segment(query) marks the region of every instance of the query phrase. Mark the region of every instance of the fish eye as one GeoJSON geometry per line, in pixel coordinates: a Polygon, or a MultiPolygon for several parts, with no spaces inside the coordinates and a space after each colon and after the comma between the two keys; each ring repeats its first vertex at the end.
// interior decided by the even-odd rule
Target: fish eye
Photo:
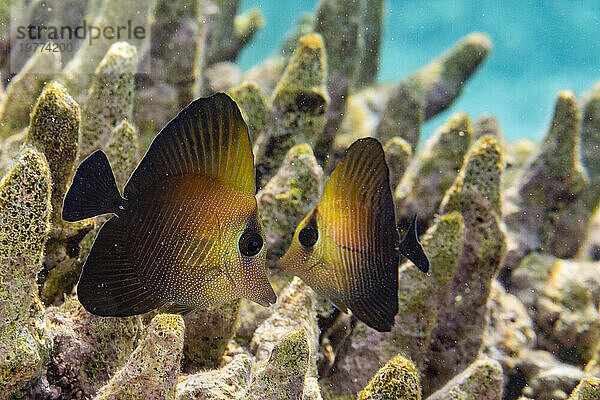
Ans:
{"type": "Polygon", "coordinates": [[[302,245],[307,248],[311,248],[317,242],[318,238],[318,233],[317,229],[313,228],[314,227],[307,226],[300,231],[298,237],[299,240],[302,245]]]}
{"type": "Polygon", "coordinates": [[[258,233],[254,232],[246,232],[240,237],[238,246],[240,251],[242,255],[248,257],[252,257],[258,254],[261,250],[264,242],[262,237],[258,233]]]}

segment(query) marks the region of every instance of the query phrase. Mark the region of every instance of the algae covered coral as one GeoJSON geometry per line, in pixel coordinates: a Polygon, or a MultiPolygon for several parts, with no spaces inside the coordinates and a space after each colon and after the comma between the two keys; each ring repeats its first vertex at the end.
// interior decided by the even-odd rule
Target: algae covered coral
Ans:
{"type": "MultiPolygon", "coordinates": [[[[452,104],[487,57],[493,56],[491,39],[485,33],[471,33],[415,73],[384,84],[375,84],[384,6],[383,0],[323,0],[293,28],[278,52],[245,73],[234,64],[241,50],[266,23],[258,9],[239,15],[240,1],[153,1],[141,3],[102,0],[69,2],[79,13],[53,12],[39,2],[17,2],[25,24],[69,25],[82,16],[98,25],[128,21],[147,28],[147,40],[101,40],[74,44],[76,50],[62,59],[43,51],[22,60],[17,71],[11,70],[11,46],[1,46],[0,143],[0,398],[20,399],[155,398],[184,399],[410,399],[597,399],[600,370],[600,222],[598,175],[600,168],[599,86],[580,98],[570,91],[559,92],[547,136],[539,147],[505,141],[495,118],[454,113],[425,144],[421,139],[422,124],[452,104]],[[120,189],[159,129],[192,99],[224,90],[239,104],[253,141],[258,185],[257,199],[267,235],[269,278],[279,297],[274,307],[264,308],[238,300],[185,317],[157,312],[126,318],[104,318],[89,314],[78,301],[76,284],[82,264],[105,217],[69,224],[60,218],[63,197],[70,186],[75,166],[98,147],[107,152],[120,189]],[[384,145],[400,231],[416,212],[422,243],[432,263],[429,275],[420,274],[409,262],[399,265],[398,312],[392,332],[378,332],[336,309],[299,279],[286,277],[276,266],[301,218],[318,203],[325,181],[346,148],[358,137],[375,137],[384,145]]],[[[2,43],[17,40],[7,31],[3,31],[2,43]]],[[[9,14],[0,13],[3,27],[9,14]]]]}

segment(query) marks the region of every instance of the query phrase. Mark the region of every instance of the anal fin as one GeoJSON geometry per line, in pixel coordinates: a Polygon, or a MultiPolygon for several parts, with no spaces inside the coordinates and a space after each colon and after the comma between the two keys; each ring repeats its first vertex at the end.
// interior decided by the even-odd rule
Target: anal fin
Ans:
{"type": "Polygon", "coordinates": [[[125,238],[125,229],[120,218],[112,217],[101,228],[86,260],[77,287],[77,292],[79,300],[86,310],[95,315],[103,316],[122,317],[146,313],[161,306],[164,302],[148,285],[139,278],[130,251],[131,242],[125,238]]]}

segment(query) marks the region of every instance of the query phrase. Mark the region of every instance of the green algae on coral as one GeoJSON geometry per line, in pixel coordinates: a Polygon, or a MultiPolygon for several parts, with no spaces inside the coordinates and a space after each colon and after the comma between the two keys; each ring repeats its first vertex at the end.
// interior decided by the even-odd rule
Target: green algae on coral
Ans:
{"type": "Polygon", "coordinates": [[[591,377],[583,379],[570,395],[569,400],[592,400],[600,398],[600,379],[595,377],[591,377]]]}
{"type": "Polygon", "coordinates": [[[261,87],[254,83],[250,82],[246,82],[241,85],[228,91],[228,93],[237,104],[241,110],[243,118],[247,125],[251,142],[255,142],[256,138],[265,132],[270,117],[271,109],[271,101],[261,87]]]}
{"type": "Polygon", "coordinates": [[[52,79],[56,73],[60,71],[60,58],[59,53],[47,52],[36,52],[19,73],[11,80],[6,89],[5,100],[0,105],[0,121],[2,121],[2,128],[0,131],[0,137],[7,137],[26,127],[29,122],[29,115],[36,100],[48,79],[52,79]]]}
{"type": "Polygon", "coordinates": [[[394,136],[399,136],[406,140],[410,144],[413,151],[416,150],[419,141],[421,124],[423,123],[423,117],[424,99],[421,88],[413,81],[403,81],[394,89],[388,100],[376,129],[376,134],[379,139],[384,141],[394,136]]]}
{"type": "Polygon", "coordinates": [[[513,239],[509,243],[509,250],[504,264],[506,268],[511,269],[519,263],[522,258],[532,250],[539,249],[563,258],[574,255],[583,242],[582,237],[585,231],[581,229],[580,214],[577,210],[577,199],[588,186],[588,180],[580,162],[580,131],[581,117],[575,96],[571,91],[559,92],[551,127],[539,151],[522,169],[522,173],[517,179],[514,187],[507,195],[505,223],[513,239]]]}
{"type": "Polygon", "coordinates": [[[476,31],[464,37],[445,54],[425,66],[409,79],[418,79],[423,88],[425,98],[424,119],[427,120],[449,107],[458,96],[467,81],[486,58],[491,50],[492,44],[488,35],[476,31]]]}
{"type": "Polygon", "coordinates": [[[481,343],[486,317],[486,306],[492,279],[497,272],[505,252],[505,237],[500,225],[500,185],[503,163],[498,141],[492,136],[484,136],[473,144],[465,158],[464,164],[452,187],[447,191],[439,210],[444,213],[458,211],[463,215],[465,226],[465,241],[456,271],[445,299],[442,300],[443,307],[432,335],[432,354],[427,373],[423,381],[424,393],[430,393],[476,358],[481,343]],[[450,347],[453,351],[445,351],[450,347]]]}
{"type": "Polygon", "coordinates": [[[109,382],[100,389],[95,399],[100,400],[113,399],[117,400],[149,398],[170,398],[174,396],[176,382],[179,372],[184,340],[184,321],[180,315],[164,314],[158,314],[152,320],[143,339],[131,355],[124,366],[111,378],[109,382]]]}
{"type": "Polygon", "coordinates": [[[121,192],[136,166],[139,152],[139,146],[137,130],[127,120],[123,120],[113,129],[107,142],[105,151],[110,161],[117,185],[121,192]]]}
{"type": "Polygon", "coordinates": [[[71,295],[58,307],[51,307],[47,309],[48,318],[52,325],[53,343],[48,364],[48,381],[66,398],[72,397],[79,393],[88,396],[93,395],[106,380],[120,368],[126,362],[129,355],[137,345],[144,328],[139,316],[124,318],[104,318],[93,315],[86,311],[77,300],[75,296],[71,295]]]}
{"type": "Polygon", "coordinates": [[[477,399],[496,400],[501,400],[503,384],[502,369],[499,363],[492,359],[483,358],[476,361],[466,369],[447,383],[446,385],[428,398],[428,400],[473,400],[477,399]]]}
{"type": "Polygon", "coordinates": [[[305,378],[309,369],[311,353],[309,336],[305,329],[299,329],[288,333],[276,343],[264,367],[258,371],[254,380],[243,398],[251,400],[257,399],[266,400],[302,399],[305,378]]]}
{"type": "Polygon", "coordinates": [[[315,158],[310,145],[304,143],[292,147],[287,153],[276,175],[257,194],[257,200],[261,213],[261,217],[267,236],[269,260],[274,260],[283,255],[292,238],[295,228],[304,217],[317,203],[323,188],[323,172],[315,158]]]}
{"type": "Polygon", "coordinates": [[[537,346],[551,352],[562,361],[577,365],[583,365],[591,359],[594,353],[596,344],[600,342],[600,317],[595,293],[600,287],[597,264],[584,261],[554,259],[551,269],[545,278],[543,287],[537,291],[538,295],[532,309],[533,317],[538,329],[538,335],[537,346]]]}
{"type": "Polygon", "coordinates": [[[299,329],[303,331],[310,349],[311,357],[307,359],[310,375],[316,376],[316,352],[318,348],[319,329],[317,325],[314,304],[314,292],[303,282],[299,278],[295,277],[285,290],[278,298],[273,314],[256,329],[250,347],[258,366],[264,364],[276,345],[290,330],[299,329]]]}
{"type": "Polygon", "coordinates": [[[358,394],[358,400],[421,400],[421,388],[419,382],[419,373],[412,362],[401,355],[397,355],[378,371],[363,391],[358,394]]]}
{"type": "Polygon", "coordinates": [[[446,124],[439,128],[425,144],[423,149],[412,161],[394,193],[397,217],[418,215],[419,222],[425,227],[430,224],[439,207],[445,192],[453,183],[462,167],[465,155],[470,145],[472,132],[469,117],[463,113],[457,113],[452,116],[446,124]]]}
{"type": "Polygon", "coordinates": [[[179,400],[231,400],[241,393],[245,391],[250,383],[250,374],[253,363],[252,358],[246,354],[239,354],[234,357],[232,361],[221,369],[202,372],[196,374],[180,377],[176,387],[175,398],[179,400]]]}
{"type": "Polygon", "coordinates": [[[423,247],[430,261],[431,271],[429,276],[422,273],[408,262],[402,265],[399,272],[399,310],[392,333],[391,343],[395,344],[394,348],[400,348],[408,354],[418,367],[422,368],[429,355],[429,347],[432,331],[436,325],[438,315],[444,306],[443,300],[449,288],[449,284],[454,276],[463,247],[465,229],[462,215],[456,211],[438,217],[422,239],[423,247]]]}
{"type": "Polygon", "coordinates": [[[68,93],[62,85],[56,82],[51,82],[44,89],[39,97],[31,115],[31,120],[25,143],[32,145],[45,154],[51,173],[52,185],[52,221],[54,225],[60,225],[62,221],[61,217],[62,205],[73,170],[73,165],[77,156],[79,134],[80,112],[79,106],[68,93]]]}
{"type": "Polygon", "coordinates": [[[358,85],[364,86],[374,84],[376,79],[379,68],[379,57],[383,20],[384,0],[366,0],[366,4],[364,12],[363,25],[363,31],[364,49],[359,65],[360,66],[356,80],[358,85]]]}
{"type": "Polygon", "coordinates": [[[138,63],[137,49],[125,42],[117,42],[111,46],[97,68],[82,111],[81,136],[79,152],[82,160],[107,141],[113,129],[124,119],[128,120],[132,118],[134,93],[134,78],[138,63]]]}
{"type": "Polygon", "coordinates": [[[407,169],[412,157],[412,152],[410,144],[405,140],[400,137],[393,137],[383,145],[385,155],[386,163],[389,169],[389,180],[392,187],[399,182],[407,169]]]}
{"type": "Polygon", "coordinates": [[[256,147],[257,149],[256,157],[257,179],[261,188],[271,177],[289,149],[296,144],[307,143],[314,143],[323,130],[326,120],[326,113],[329,100],[325,87],[327,72],[326,58],[323,40],[319,34],[310,34],[301,38],[298,47],[273,93],[272,100],[273,108],[272,112],[273,118],[270,129],[257,139],[256,147]]]}
{"type": "Polygon", "coordinates": [[[223,355],[229,342],[235,334],[238,324],[239,326],[238,317],[240,310],[240,298],[212,308],[197,310],[185,319],[186,326],[184,344],[184,351],[183,368],[186,373],[193,373],[202,369],[215,368],[220,365],[223,355]]]}
{"type": "Polygon", "coordinates": [[[439,312],[443,309],[446,296],[457,266],[463,247],[465,230],[462,215],[458,212],[453,212],[439,217],[423,237],[423,246],[431,264],[431,273],[426,275],[419,271],[408,261],[400,266],[399,277],[399,310],[391,332],[378,332],[361,323],[357,323],[338,352],[332,372],[323,385],[330,393],[330,397],[350,395],[362,389],[381,366],[400,351],[408,355],[421,371],[431,354],[429,339],[437,321],[439,312]]]}
{"type": "Polygon", "coordinates": [[[0,283],[0,353],[0,397],[4,398],[21,388],[40,373],[44,365],[46,332],[48,328],[45,324],[43,311],[36,311],[42,308],[33,306],[37,301],[36,277],[41,267],[51,214],[51,184],[50,171],[44,155],[31,146],[26,146],[21,151],[9,172],[0,183],[0,283]],[[41,324],[34,326],[34,321],[41,318],[41,324]]]}

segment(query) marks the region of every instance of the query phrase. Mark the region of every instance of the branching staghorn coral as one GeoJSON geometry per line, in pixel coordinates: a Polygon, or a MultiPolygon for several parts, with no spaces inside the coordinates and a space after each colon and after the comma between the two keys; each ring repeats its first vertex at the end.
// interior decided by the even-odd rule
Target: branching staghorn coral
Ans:
{"type": "Polygon", "coordinates": [[[316,351],[318,347],[319,330],[317,325],[314,305],[315,301],[315,295],[309,287],[296,276],[279,297],[272,315],[257,328],[251,343],[250,348],[255,357],[258,366],[262,365],[269,357],[277,343],[287,332],[296,329],[303,330],[311,356],[307,361],[309,368],[309,374],[313,377],[316,373],[316,351]]]}
{"type": "Polygon", "coordinates": [[[237,299],[219,306],[207,309],[200,309],[195,311],[185,319],[186,328],[184,342],[184,353],[183,368],[186,373],[194,373],[209,368],[216,368],[221,364],[223,355],[228,344],[234,335],[239,324],[238,320],[241,300],[237,299]]]}
{"type": "Polygon", "coordinates": [[[241,85],[230,90],[228,93],[238,105],[242,113],[244,119],[248,127],[251,142],[254,143],[257,138],[265,133],[271,116],[271,101],[261,87],[254,83],[250,82],[246,82],[241,85]]]}
{"type": "Polygon", "coordinates": [[[410,163],[412,156],[412,152],[410,144],[405,140],[400,137],[393,137],[383,144],[386,161],[389,171],[390,176],[389,180],[392,187],[402,178],[410,163]]]}
{"type": "MultiPolygon", "coordinates": [[[[556,115],[551,134],[569,144],[546,152],[536,188],[551,188],[556,181],[569,186],[583,169],[571,166],[570,157],[576,153],[577,125],[581,125],[582,162],[592,183],[575,199],[563,199],[550,189],[543,200],[557,206],[544,211],[548,223],[536,240],[543,245],[525,246],[507,291],[494,281],[490,301],[486,301],[502,242],[497,172],[501,163],[488,163],[495,153],[504,153],[510,176],[501,183],[509,189],[516,175],[532,176],[540,164],[524,162],[536,144],[506,144],[490,116],[479,119],[471,128],[464,113],[454,117],[442,129],[455,134],[452,141],[438,136],[422,151],[419,147],[421,124],[450,105],[492,49],[486,34],[470,34],[446,53],[407,78],[375,86],[383,1],[321,1],[317,15],[306,15],[275,56],[247,75],[231,62],[264,23],[258,11],[238,15],[239,0],[146,2],[136,18],[151,29],[149,53],[145,42],[127,44],[114,59],[124,67],[102,83],[93,74],[111,45],[105,41],[84,45],[61,75],[71,95],[82,102],[91,84],[95,93],[85,104],[85,122],[96,119],[99,137],[85,136],[94,143],[82,144],[82,154],[100,147],[107,153],[121,190],[144,149],[161,127],[195,96],[225,90],[239,103],[255,146],[262,189],[257,195],[272,266],[289,242],[296,223],[320,196],[323,174],[311,149],[331,140],[333,149],[318,147],[326,171],[358,136],[376,136],[384,145],[394,188],[403,175],[416,174],[405,194],[414,203],[410,211],[401,199],[397,215],[418,213],[421,231],[431,225],[421,240],[431,261],[430,274],[421,274],[408,262],[399,266],[399,311],[392,333],[377,333],[347,314],[341,314],[299,280],[292,281],[273,270],[271,280],[281,301],[270,309],[239,300],[213,310],[201,310],[185,318],[185,334],[180,318],[172,316],[172,327],[158,330],[156,320],[146,327],[153,315],[123,319],[95,317],[84,311],[71,290],[96,234],[90,222],[72,226],[60,220],[61,197],[68,187],[77,140],[76,129],[60,129],[65,121],[73,128],[75,102],[57,110],[35,111],[30,130],[26,127],[37,97],[50,76],[20,73],[15,78],[6,73],[6,59],[0,62],[3,76],[9,78],[3,108],[6,140],[0,140],[0,169],[4,173],[22,164],[18,149],[27,141],[26,151],[46,155],[48,177],[41,182],[53,182],[50,230],[63,235],[46,243],[45,265],[62,265],[38,276],[46,309],[34,295],[5,291],[6,269],[0,270],[0,337],[14,328],[2,311],[19,308],[26,317],[18,320],[34,341],[12,341],[10,350],[29,363],[22,373],[2,368],[4,351],[0,350],[0,397],[18,387],[16,396],[46,399],[82,397],[123,398],[146,395],[170,398],[321,398],[321,385],[325,398],[352,398],[371,381],[361,398],[398,393],[398,364],[415,364],[410,378],[420,373],[426,394],[445,384],[441,398],[498,398],[500,372],[493,362],[466,371],[447,382],[480,355],[477,350],[481,335],[487,335],[485,353],[502,361],[508,397],[564,398],[586,374],[598,371],[598,283],[595,263],[549,257],[547,253],[570,257],[577,248],[594,206],[597,134],[596,88],[580,101],[583,117],[579,123],[573,95],[561,97],[562,111],[556,115]],[[179,359],[185,371],[221,367],[191,375],[179,374],[179,359]],[[400,352],[407,357],[377,370],[400,352]],[[12,304],[1,301],[8,295],[22,299],[12,304]],[[478,142],[463,163],[470,141],[478,142]],[[51,124],[63,109],[68,117],[51,124]],[[492,321],[484,330],[485,315],[492,321]],[[426,191],[420,184],[433,181],[426,191]],[[324,356],[315,368],[316,355],[324,356]],[[441,368],[439,378],[429,376],[441,368]],[[125,53],[139,51],[132,59],[125,53]]],[[[68,21],[67,4],[85,13],[88,22],[130,17],[136,7],[109,0],[71,1],[54,8],[65,13],[52,21],[68,21]]],[[[70,96],[54,82],[38,100],[40,110],[70,96]]],[[[582,257],[600,259],[600,240],[593,239],[597,228],[591,227],[582,257]]],[[[521,222],[509,227],[509,241],[529,243],[521,222]]],[[[41,1],[32,1],[25,11],[33,19],[45,18],[41,1]]],[[[19,282],[34,292],[36,273],[19,282]]],[[[591,386],[588,378],[572,395],[577,397],[591,386]]]]}
{"type": "Polygon", "coordinates": [[[239,394],[244,392],[250,384],[251,370],[253,363],[252,358],[246,354],[237,354],[233,360],[221,369],[201,372],[192,375],[188,375],[180,378],[176,386],[175,399],[180,400],[231,400],[236,398],[239,394]]]}
{"type": "Polygon", "coordinates": [[[257,194],[257,201],[261,210],[261,218],[267,235],[268,251],[268,258],[272,262],[283,255],[292,238],[295,228],[305,216],[317,203],[322,193],[324,182],[322,169],[317,162],[310,146],[305,143],[292,147],[287,153],[277,173],[257,194]]]}
{"type": "Polygon", "coordinates": [[[80,118],[80,111],[79,106],[68,93],[62,85],[56,82],[51,82],[44,89],[39,97],[31,115],[31,120],[26,139],[26,144],[31,144],[46,155],[51,173],[52,183],[52,205],[53,209],[52,218],[52,225],[57,226],[62,225],[61,213],[62,209],[62,203],[72,176],[74,163],[77,156],[80,118]]]}

